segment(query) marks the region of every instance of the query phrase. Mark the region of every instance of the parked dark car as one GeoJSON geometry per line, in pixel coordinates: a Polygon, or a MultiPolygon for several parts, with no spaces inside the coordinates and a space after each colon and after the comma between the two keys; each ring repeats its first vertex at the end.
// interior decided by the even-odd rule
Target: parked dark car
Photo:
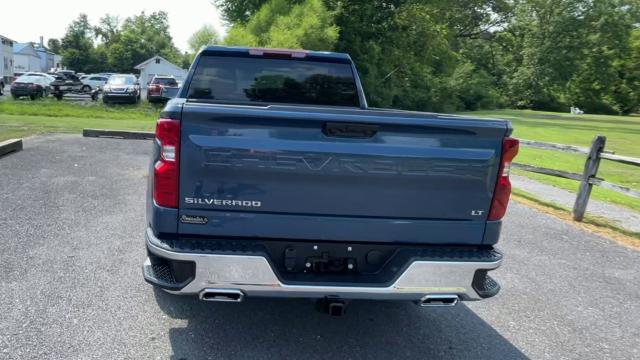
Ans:
{"type": "Polygon", "coordinates": [[[66,77],[67,76],[76,75],[75,71],[71,70],[60,70],[56,72],[56,74],[61,75],[66,77]]]}
{"type": "Polygon", "coordinates": [[[40,72],[27,72],[22,75],[32,76],[36,76],[43,77],[45,80],[47,84],[49,84],[54,81],[55,81],[56,77],[52,75],[46,73],[40,72]]]}
{"type": "Polygon", "coordinates": [[[69,71],[60,71],[55,74],[55,80],[50,83],[51,91],[52,95],[58,100],[62,100],[63,96],[67,94],[80,94],[91,95],[92,99],[97,101],[98,95],[97,91],[93,92],[89,89],[85,89],[84,85],[77,75],[69,71]]]}
{"type": "Polygon", "coordinates": [[[169,100],[169,99],[163,96],[163,89],[168,88],[178,88],[179,86],[177,80],[172,76],[154,76],[154,77],[149,84],[147,92],[147,101],[154,103],[161,102],[165,102],[169,100]]]}
{"type": "Polygon", "coordinates": [[[14,72],[13,76],[12,77],[11,82],[14,82],[16,79],[25,74],[25,72],[14,72]]]}
{"type": "Polygon", "coordinates": [[[14,72],[12,76],[9,78],[9,82],[10,84],[14,82],[16,79],[25,74],[25,72],[14,72]]]}
{"type": "Polygon", "coordinates": [[[0,95],[1,97],[4,93],[4,88],[5,86],[4,79],[0,77],[0,95]]]}
{"type": "Polygon", "coordinates": [[[21,97],[26,97],[28,96],[31,100],[35,100],[36,98],[45,97],[49,95],[50,90],[47,84],[47,80],[43,77],[39,76],[35,76],[23,75],[15,80],[11,85],[11,94],[14,99],[21,97]]]}
{"type": "Polygon", "coordinates": [[[103,88],[103,101],[105,104],[114,102],[137,103],[140,99],[140,89],[138,80],[134,75],[128,74],[117,74],[111,76],[103,88]]]}

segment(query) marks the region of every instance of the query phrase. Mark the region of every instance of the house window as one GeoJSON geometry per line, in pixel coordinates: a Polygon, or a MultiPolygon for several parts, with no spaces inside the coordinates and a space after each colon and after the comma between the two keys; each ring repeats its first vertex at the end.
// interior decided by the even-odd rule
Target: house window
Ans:
{"type": "Polygon", "coordinates": [[[160,64],[160,59],[158,58],[156,58],[155,61],[156,64],[160,64]]]}

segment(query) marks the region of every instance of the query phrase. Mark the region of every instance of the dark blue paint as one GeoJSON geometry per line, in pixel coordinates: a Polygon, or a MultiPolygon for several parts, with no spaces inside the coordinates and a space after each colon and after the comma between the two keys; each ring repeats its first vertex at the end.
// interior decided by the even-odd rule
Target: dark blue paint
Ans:
{"type": "Polygon", "coordinates": [[[479,244],[478,235],[484,231],[484,221],[425,220],[330,216],[249,212],[214,211],[208,210],[181,210],[180,213],[208,217],[208,225],[179,224],[180,233],[221,237],[237,237],[283,239],[292,239],[352,242],[434,244],[458,244],[475,245],[479,244]]]}
{"type": "MultiPolygon", "coordinates": [[[[210,220],[207,225],[177,224],[180,235],[202,235],[206,236],[434,244],[495,244],[499,236],[500,222],[486,222],[496,178],[502,138],[512,133],[509,123],[501,120],[483,120],[460,116],[392,110],[278,105],[266,106],[208,104],[193,103],[177,97],[168,103],[162,115],[181,119],[180,180],[180,214],[206,216],[210,220]],[[321,131],[326,122],[376,125],[378,130],[373,137],[362,139],[328,137],[321,131]],[[260,201],[262,206],[249,208],[224,205],[186,204],[185,197],[227,200],[260,201]],[[472,211],[483,211],[481,216],[472,215],[472,211]]],[[[172,228],[166,212],[151,211],[151,226],[172,228]]],[[[318,52],[317,56],[333,61],[351,61],[347,57],[318,52]]],[[[247,50],[210,47],[202,53],[242,52],[247,50]]]]}
{"type": "Polygon", "coordinates": [[[333,240],[479,244],[483,241],[485,223],[495,182],[501,140],[508,129],[503,122],[481,121],[464,118],[443,119],[435,114],[424,114],[419,118],[413,114],[367,111],[275,106],[267,107],[241,107],[187,103],[183,107],[181,149],[181,199],[187,197],[261,202],[261,208],[181,204],[180,214],[203,215],[203,211],[217,217],[226,210],[239,211],[240,216],[225,215],[229,221],[218,221],[206,228],[180,224],[179,232],[228,236],[256,236],[301,239],[324,239],[333,240]],[[325,136],[322,131],[323,124],[328,121],[377,124],[379,129],[373,137],[365,139],[334,138],[325,136]],[[472,210],[484,211],[483,216],[472,216],[472,210]]]}

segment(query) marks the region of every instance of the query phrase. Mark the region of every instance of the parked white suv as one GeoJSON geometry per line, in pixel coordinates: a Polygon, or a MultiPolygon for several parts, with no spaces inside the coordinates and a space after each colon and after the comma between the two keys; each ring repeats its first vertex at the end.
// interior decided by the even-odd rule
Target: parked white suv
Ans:
{"type": "Polygon", "coordinates": [[[92,75],[85,75],[81,80],[83,84],[82,90],[89,91],[95,89],[101,90],[108,81],[108,76],[101,75],[97,74],[92,75]]]}

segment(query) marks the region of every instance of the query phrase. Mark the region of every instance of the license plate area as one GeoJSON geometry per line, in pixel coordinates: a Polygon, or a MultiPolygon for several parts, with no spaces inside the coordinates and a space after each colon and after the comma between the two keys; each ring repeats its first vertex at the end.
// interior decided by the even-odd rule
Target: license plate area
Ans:
{"type": "Polygon", "coordinates": [[[283,273],[298,274],[335,275],[374,274],[381,269],[394,252],[394,248],[383,246],[356,244],[344,244],[322,243],[314,244],[307,243],[303,244],[289,244],[284,247],[278,266],[283,273]]]}
{"type": "Polygon", "coordinates": [[[306,257],[305,264],[306,271],[312,271],[316,273],[333,273],[358,272],[358,263],[356,258],[350,257],[339,257],[331,256],[328,252],[324,252],[319,256],[306,257]]]}

